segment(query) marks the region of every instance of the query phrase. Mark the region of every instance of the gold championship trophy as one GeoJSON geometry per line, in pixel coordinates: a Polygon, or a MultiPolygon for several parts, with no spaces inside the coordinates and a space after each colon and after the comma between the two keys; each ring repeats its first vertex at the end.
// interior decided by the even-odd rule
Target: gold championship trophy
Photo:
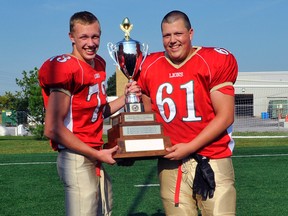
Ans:
{"type": "MultiPolygon", "coordinates": [[[[162,125],[155,121],[155,112],[144,112],[143,104],[141,103],[141,99],[134,93],[128,93],[125,100],[125,111],[111,118],[112,120],[112,128],[108,130],[108,142],[105,146],[105,148],[111,148],[118,144],[119,148],[114,158],[130,158],[153,157],[162,156],[166,154],[165,148],[171,145],[169,137],[164,136],[163,133],[162,125]]],[[[130,22],[128,18],[125,18],[120,26],[120,27],[125,33],[125,38],[114,45],[110,41],[107,45],[108,51],[112,59],[118,67],[128,79],[128,82],[132,82],[139,71],[148,53],[148,46],[130,38],[130,32],[133,26],[130,22]]]]}

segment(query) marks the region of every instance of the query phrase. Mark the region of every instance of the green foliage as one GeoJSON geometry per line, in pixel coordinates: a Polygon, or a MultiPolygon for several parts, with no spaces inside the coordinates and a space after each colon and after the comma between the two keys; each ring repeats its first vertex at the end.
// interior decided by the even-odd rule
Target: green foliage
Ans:
{"type": "Polygon", "coordinates": [[[38,70],[35,66],[34,70],[30,70],[29,72],[24,71],[22,72],[23,78],[21,79],[16,79],[16,84],[20,87],[22,91],[21,92],[17,92],[18,97],[22,99],[24,101],[28,101],[26,109],[30,120],[36,126],[34,127],[30,127],[31,133],[40,139],[44,138],[44,116],[45,118],[43,99],[41,93],[41,87],[39,86],[38,79],[38,70]]]}
{"type": "Polygon", "coordinates": [[[30,72],[23,71],[22,74],[23,75],[22,79],[16,78],[16,83],[21,89],[21,91],[18,91],[14,94],[10,92],[5,92],[4,96],[0,96],[0,110],[10,110],[15,111],[13,116],[13,120],[19,124],[28,124],[27,120],[29,116],[29,122],[33,123],[34,127],[29,127],[33,135],[40,139],[44,138],[43,133],[44,135],[44,126],[43,128],[44,120],[44,106],[42,97],[41,93],[41,89],[38,83],[38,69],[35,67],[34,69],[29,71],[30,72]]]}
{"type": "Polygon", "coordinates": [[[116,71],[112,76],[108,78],[107,83],[107,90],[106,92],[108,96],[115,96],[116,94],[116,71]]]}
{"type": "Polygon", "coordinates": [[[21,92],[17,92],[17,94],[19,94],[21,98],[26,99],[27,99],[28,103],[28,107],[29,113],[34,119],[37,122],[43,123],[44,121],[44,106],[42,97],[41,92],[41,87],[39,86],[38,79],[38,69],[34,67],[34,70],[30,70],[29,72],[24,71],[22,72],[23,78],[21,79],[16,79],[17,86],[18,85],[22,90],[21,92]]]}
{"type": "Polygon", "coordinates": [[[7,93],[6,91],[5,95],[1,96],[0,97],[0,110],[5,110],[10,108],[7,107],[11,107],[10,106],[11,101],[9,101],[9,97],[6,95],[7,93]]]}
{"type": "Polygon", "coordinates": [[[24,71],[22,72],[23,78],[21,79],[16,78],[16,82],[19,87],[21,87],[22,91],[18,93],[24,97],[27,97],[33,94],[33,89],[34,89],[38,87],[39,89],[38,80],[38,69],[35,67],[34,69],[29,71],[29,72],[24,71]]]}
{"type": "Polygon", "coordinates": [[[19,93],[14,94],[10,92],[4,92],[6,93],[2,96],[0,96],[0,110],[23,110],[23,111],[27,110],[28,104],[28,98],[22,98],[19,93]]]}
{"type": "Polygon", "coordinates": [[[36,125],[32,127],[29,127],[29,131],[33,134],[36,139],[41,140],[47,139],[44,135],[44,124],[38,124],[40,125],[36,125]]]}

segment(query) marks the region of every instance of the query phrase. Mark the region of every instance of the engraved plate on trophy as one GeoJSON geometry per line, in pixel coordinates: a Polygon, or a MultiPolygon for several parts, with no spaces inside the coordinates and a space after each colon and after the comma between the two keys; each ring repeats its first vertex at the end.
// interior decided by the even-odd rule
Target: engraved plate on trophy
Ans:
{"type": "Polygon", "coordinates": [[[104,148],[111,148],[118,144],[119,148],[117,152],[114,156],[114,158],[146,158],[163,156],[167,153],[165,149],[171,146],[171,143],[169,137],[165,136],[163,132],[162,124],[155,121],[155,113],[151,112],[143,113],[145,112],[137,113],[122,112],[122,113],[112,117],[112,127],[108,131],[108,143],[104,144],[104,148]],[[137,118],[138,114],[140,117],[137,122],[137,118]]]}
{"type": "MultiPolygon", "coordinates": [[[[137,97],[135,93],[128,93],[125,100],[125,111],[115,116],[111,117],[112,123],[112,128],[108,130],[108,142],[103,148],[111,148],[116,145],[120,146],[117,152],[114,156],[114,158],[132,158],[155,157],[163,156],[167,153],[165,149],[171,145],[170,138],[163,134],[162,124],[156,122],[155,113],[153,112],[144,112],[144,108],[141,102],[141,98],[137,97]]],[[[115,44],[109,42],[107,45],[108,51],[112,59],[116,65],[128,79],[128,82],[133,82],[136,75],[140,72],[141,66],[147,55],[148,49],[148,45],[141,44],[139,41],[134,40],[130,37],[130,33],[133,27],[128,18],[125,18],[120,26],[121,30],[124,31],[125,35],[124,39],[115,44]]]]}

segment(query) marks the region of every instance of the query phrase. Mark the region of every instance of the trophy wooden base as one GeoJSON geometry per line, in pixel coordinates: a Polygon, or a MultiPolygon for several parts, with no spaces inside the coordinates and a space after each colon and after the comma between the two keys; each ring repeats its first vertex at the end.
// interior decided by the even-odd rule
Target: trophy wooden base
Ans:
{"type": "Polygon", "coordinates": [[[147,158],[164,156],[167,153],[165,149],[171,146],[170,138],[163,135],[163,130],[161,124],[155,121],[155,114],[152,112],[141,112],[139,113],[123,112],[112,118],[112,128],[108,130],[108,142],[103,148],[111,148],[118,144],[119,148],[113,158],[147,158]]]}

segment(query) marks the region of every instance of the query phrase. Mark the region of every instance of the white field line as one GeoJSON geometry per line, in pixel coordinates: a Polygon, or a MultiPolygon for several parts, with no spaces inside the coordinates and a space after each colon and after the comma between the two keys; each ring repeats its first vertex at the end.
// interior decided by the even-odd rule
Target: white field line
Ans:
{"type": "Polygon", "coordinates": [[[161,185],[157,184],[145,184],[147,185],[141,184],[143,185],[139,184],[141,185],[134,185],[134,187],[158,187],[161,185]]]}
{"type": "MultiPolygon", "coordinates": [[[[0,163],[0,166],[5,166],[22,165],[34,165],[51,164],[56,164],[56,162],[24,162],[26,163],[22,162],[24,163],[0,163]]],[[[258,157],[269,157],[284,156],[288,156],[288,154],[265,154],[261,155],[245,155],[231,156],[234,158],[241,158],[258,157]]],[[[161,185],[157,184],[140,184],[138,185],[134,185],[134,187],[158,187],[161,185]]]]}
{"type": "Polygon", "coordinates": [[[288,154],[263,154],[259,155],[242,155],[232,156],[232,158],[245,158],[260,157],[273,157],[284,156],[288,156],[288,154]]]}
{"type": "MultiPolygon", "coordinates": [[[[11,162],[12,163],[0,163],[0,166],[5,166],[22,165],[33,165],[50,164],[56,164],[56,162],[24,162],[18,163],[20,162],[15,163],[11,162]]],[[[259,155],[242,155],[232,156],[232,158],[241,158],[258,157],[269,157],[284,156],[288,156],[288,154],[263,154],[259,155]]],[[[153,184],[150,186],[154,186],[153,184]]]]}
{"type": "MultiPolygon", "coordinates": [[[[288,154],[265,154],[261,155],[245,155],[231,156],[234,158],[245,158],[260,157],[269,157],[284,156],[288,156],[288,154]]],[[[145,184],[141,185],[134,185],[134,187],[158,187],[161,185],[157,184],[148,184],[144,185],[145,184]]]]}
{"type": "Polygon", "coordinates": [[[254,138],[256,139],[261,138],[259,139],[264,138],[288,138],[288,136],[232,136],[232,138],[245,138],[243,139],[248,138],[254,138]]]}
{"type": "Polygon", "coordinates": [[[47,164],[56,164],[56,162],[23,162],[21,163],[0,163],[0,166],[5,166],[20,165],[32,165],[47,164]]]}

